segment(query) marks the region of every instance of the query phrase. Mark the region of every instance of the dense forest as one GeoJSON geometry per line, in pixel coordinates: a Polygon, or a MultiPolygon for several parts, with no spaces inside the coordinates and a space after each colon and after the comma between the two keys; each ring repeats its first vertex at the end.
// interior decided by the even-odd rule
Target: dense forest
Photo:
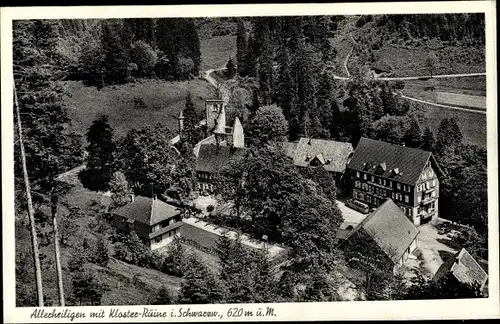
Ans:
{"type": "Polygon", "coordinates": [[[455,43],[459,42],[467,45],[474,44],[485,45],[485,23],[484,14],[478,13],[472,13],[470,14],[450,14],[428,15],[415,14],[385,15],[376,16],[370,15],[364,15],[356,22],[356,27],[361,27],[368,22],[374,21],[380,32],[385,32],[390,33],[393,37],[405,40],[412,38],[437,38],[443,41],[455,43]]]}
{"type": "Polygon", "coordinates": [[[184,80],[198,75],[201,57],[199,39],[194,20],[190,19],[172,18],[151,19],[147,18],[135,19],[79,20],[65,20],[57,21],[57,30],[61,36],[58,48],[67,68],[67,79],[82,80],[87,84],[101,87],[107,85],[127,82],[134,78],[156,77],[160,79],[173,80],[184,80]]]}

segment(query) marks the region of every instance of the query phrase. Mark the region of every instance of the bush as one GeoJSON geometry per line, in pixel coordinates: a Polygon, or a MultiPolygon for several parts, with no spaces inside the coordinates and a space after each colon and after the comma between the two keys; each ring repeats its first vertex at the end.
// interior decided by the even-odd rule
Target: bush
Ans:
{"type": "Polygon", "coordinates": [[[102,236],[100,236],[97,241],[96,248],[94,254],[95,255],[94,259],[95,263],[103,267],[107,267],[109,260],[109,254],[108,249],[104,240],[102,236]]]}
{"type": "Polygon", "coordinates": [[[180,239],[175,239],[173,243],[168,250],[167,255],[164,259],[162,264],[161,271],[168,274],[180,277],[182,277],[187,268],[186,260],[187,258],[187,252],[185,248],[181,243],[180,239]]]}
{"type": "Polygon", "coordinates": [[[174,304],[174,299],[172,296],[172,294],[166,286],[161,286],[154,296],[150,299],[149,304],[152,305],[167,305],[174,304]]]}
{"type": "Polygon", "coordinates": [[[188,79],[190,73],[191,75],[194,71],[194,63],[192,59],[188,58],[181,57],[178,61],[177,72],[178,77],[181,79],[188,79]]]}
{"type": "Polygon", "coordinates": [[[132,44],[131,54],[131,58],[133,62],[137,65],[136,76],[141,77],[150,77],[154,75],[154,71],[158,60],[157,54],[150,45],[142,41],[137,41],[132,44]]]}

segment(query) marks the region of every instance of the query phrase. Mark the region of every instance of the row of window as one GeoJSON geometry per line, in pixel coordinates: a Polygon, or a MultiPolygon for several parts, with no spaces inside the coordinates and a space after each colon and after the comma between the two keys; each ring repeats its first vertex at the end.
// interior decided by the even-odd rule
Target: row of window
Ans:
{"type": "Polygon", "coordinates": [[[180,231],[179,227],[162,235],[156,238],[155,239],[155,243],[160,243],[162,240],[178,234],[180,231]]]}
{"type": "Polygon", "coordinates": [[[435,211],[435,204],[433,201],[430,205],[425,208],[418,207],[417,212],[419,214],[423,212],[427,213],[431,213],[431,212],[435,211]]]}
{"type": "Polygon", "coordinates": [[[362,176],[363,180],[370,181],[373,183],[377,183],[380,185],[405,191],[406,192],[411,192],[411,186],[403,184],[400,183],[395,181],[389,180],[364,173],[362,174],[358,171],[356,173],[356,177],[359,178],[362,176]]]}
{"type": "Polygon", "coordinates": [[[355,186],[356,188],[360,188],[371,193],[381,197],[389,197],[394,200],[401,201],[403,201],[408,204],[410,203],[410,196],[405,194],[405,195],[398,193],[391,192],[388,190],[371,185],[364,183],[359,182],[361,181],[355,181],[355,186]]]}
{"type": "Polygon", "coordinates": [[[213,190],[213,185],[211,184],[206,183],[198,182],[198,189],[201,190],[213,190]]]}
{"type": "Polygon", "coordinates": [[[434,188],[436,185],[436,181],[434,178],[433,180],[422,183],[418,185],[417,186],[417,190],[418,192],[432,188],[434,188]]]}
{"type": "MultiPolygon", "coordinates": [[[[435,198],[436,197],[436,193],[437,192],[433,191],[429,194],[424,195],[424,200],[431,199],[431,198],[435,198]]],[[[422,197],[421,196],[417,196],[417,201],[419,204],[422,200],[422,197]]]]}
{"type": "MultiPolygon", "coordinates": [[[[366,194],[362,192],[354,191],[353,194],[354,198],[364,202],[373,204],[377,206],[381,203],[379,199],[368,194],[366,194]]],[[[422,212],[429,213],[435,211],[435,202],[431,202],[427,207],[418,207],[417,210],[417,214],[421,214],[422,212]]],[[[411,207],[399,206],[402,210],[407,216],[411,217],[413,213],[413,209],[411,207]]]]}
{"type": "Polygon", "coordinates": [[[209,179],[211,178],[211,174],[210,173],[202,172],[198,172],[198,174],[197,174],[199,179],[209,179]]]}
{"type": "Polygon", "coordinates": [[[361,192],[355,191],[353,193],[354,198],[364,202],[373,204],[378,206],[380,204],[380,200],[377,198],[367,194],[361,192]]]}
{"type": "Polygon", "coordinates": [[[162,228],[167,227],[173,224],[178,221],[174,218],[170,218],[170,219],[163,221],[160,223],[156,224],[152,227],[150,228],[150,232],[153,233],[161,229],[162,228]]]}
{"type": "MultiPolygon", "coordinates": [[[[368,194],[362,192],[354,191],[353,194],[354,198],[367,203],[370,203],[377,206],[381,203],[380,199],[379,199],[368,194]]],[[[412,208],[404,207],[405,206],[400,206],[400,207],[406,215],[411,217],[412,215],[412,208]]]]}
{"type": "Polygon", "coordinates": [[[399,206],[401,209],[405,214],[406,215],[410,217],[412,216],[412,208],[405,207],[403,206],[399,206]]]}

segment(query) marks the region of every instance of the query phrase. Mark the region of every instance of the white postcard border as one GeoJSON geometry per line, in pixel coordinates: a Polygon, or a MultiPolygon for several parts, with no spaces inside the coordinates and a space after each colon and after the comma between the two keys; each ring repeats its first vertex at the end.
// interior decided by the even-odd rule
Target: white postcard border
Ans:
{"type": "Polygon", "coordinates": [[[142,313],[145,308],[177,313],[180,308],[201,311],[216,311],[223,314],[223,318],[210,318],[210,321],[308,320],[379,319],[438,319],[497,318],[500,314],[499,294],[498,203],[497,99],[496,60],[496,14],[494,1],[458,1],[454,2],[422,2],[309,4],[223,5],[153,6],[53,7],[1,8],[1,62],[2,80],[1,84],[2,114],[2,194],[4,317],[6,322],[14,323],[43,322],[61,323],[69,322],[69,318],[29,318],[38,308],[15,308],[14,224],[13,163],[12,69],[12,20],[18,19],[53,18],[111,18],[156,17],[256,16],[277,15],[336,15],[402,13],[432,13],[485,12],[486,19],[487,123],[487,141],[489,202],[488,206],[489,224],[489,298],[485,299],[411,301],[345,302],[320,303],[185,305],[147,306],[46,307],[45,311],[82,312],[87,314],[86,318],[76,318],[71,322],[129,322],[202,321],[209,318],[192,317],[156,318],[89,318],[89,313],[104,310],[107,315],[113,309],[137,311],[142,313]],[[227,311],[235,307],[255,311],[259,308],[273,307],[276,316],[258,317],[227,317],[227,311]]]}

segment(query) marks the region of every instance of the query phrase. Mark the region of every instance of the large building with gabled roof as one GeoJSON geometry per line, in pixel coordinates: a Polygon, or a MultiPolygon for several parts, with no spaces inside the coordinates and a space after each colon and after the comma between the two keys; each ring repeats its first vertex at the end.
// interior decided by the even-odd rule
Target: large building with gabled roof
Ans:
{"type": "Polygon", "coordinates": [[[385,265],[380,267],[380,270],[389,270],[396,271],[398,267],[401,267],[408,257],[417,247],[417,237],[419,233],[418,229],[405,215],[402,211],[391,199],[388,199],[348,233],[342,233],[343,237],[339,237],[347,248],[346,252],[349,258],[361,258],[355,254],[353,250],[356,250],[366,258],[371,258],[378,259],[379,263],[385,265]]]}
{"type": "Polygon", "coordinates": [[[331,140],[307,138],[303,137],[296,143],[289,143],[285,144],[286,154],[293,159],[294,166],[301,167],[322,167],[332,175],[338,184],[339,184],[344,173],[348,162],[354,151],[351,143],[340,142],[331,140]]]}
{"type": "Polygon", "coordinates": [[[347,172],[352,191],[353,199],[363,203],[373,208],[377,207],[390,197],[413,222],[417,226],[438,217],[439,179],[445,174],[431,152],[366,138],[361,138],[347,166],[347,172]]]}

